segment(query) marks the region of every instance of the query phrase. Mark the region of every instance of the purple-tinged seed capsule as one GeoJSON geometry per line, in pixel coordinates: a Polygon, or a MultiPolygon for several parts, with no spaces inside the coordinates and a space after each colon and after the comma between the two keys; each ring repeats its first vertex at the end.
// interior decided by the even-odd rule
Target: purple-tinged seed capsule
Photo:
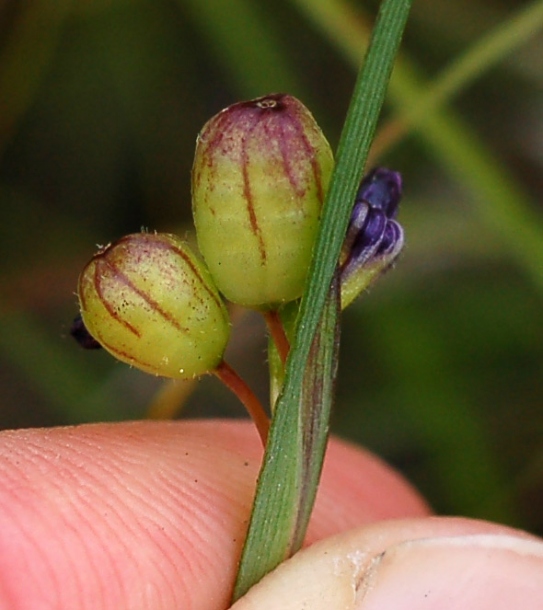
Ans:
{"type": "Polygon", "coordinates": [[[229,106],[207,122],[198,137],[192,174],[193,213],[199,248],[220,291],[231,301],[253,308],[270,308],[298,298],[302,293],[320,220],[322,206],[333,167],[333,157],[329,144],[308,109],[295,98],[285,94],[275,94],[229,106]]]}
{"type": "Polygon", "coordinates": [[[214,370],[221,361],[229,335],[230,327],[227,311],[204,264],[193,255],[187,245],[174,235],[139,233],[126,236],[97,252],[81,273],[78,285],[78,292],[82,321],[92,337],[118,359],[150,373],[171,378],[190,378],[214,370]]]}

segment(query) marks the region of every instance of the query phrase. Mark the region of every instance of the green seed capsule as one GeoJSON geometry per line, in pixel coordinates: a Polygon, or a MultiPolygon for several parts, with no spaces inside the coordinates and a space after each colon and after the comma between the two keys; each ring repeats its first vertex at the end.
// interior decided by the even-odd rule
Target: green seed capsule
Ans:
{"type": "Polygon", "coordinates": [[[199,247],[219,290],[231,301],[250,307],[262,308],[273,307],[301,296],[321,215],[321,210],[333,166],[333,157],[329,144],[308,109],[295,98],[281,93],[229,106],[210,120],[199,134],[192,175],[193,212],[199,247]]]}
{"type": "Polygon", "coordinates": [[[173,235],[140,233],[129,235],[98,251],[82,272],[79,279],[78,290],[82,319],[88,331],[103,347],[120,360],[152,374],[173,378],[190,378],[213,370],[221,361],[229,335],[230,327],[227,311],[206,268],[190,251],[186,244],[173,235]]]}

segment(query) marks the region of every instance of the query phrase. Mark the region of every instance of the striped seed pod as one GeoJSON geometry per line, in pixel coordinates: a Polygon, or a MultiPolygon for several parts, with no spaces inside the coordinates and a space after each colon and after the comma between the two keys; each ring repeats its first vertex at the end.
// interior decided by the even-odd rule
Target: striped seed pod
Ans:
{"type": "Polygon", "coordinates": [[[229,335],[230,327],[227,311],[204,264],[193,255],[187,245],[174,235],[164,234],[139,233],[126,236],[97,252],[81,273],[78,285],[78,293],[82,320],[90,335],[116,358],[149,373],[172,378],[191,378],[213,370],[221,361],[229,335]]]}
{"type": "Polygon", "coordinates": [[[296,99],[286,94],[273,94],[226,108],[207,122],[198,137],[192,174],[193,212],[199,248],[219,289],[229,300],[248,307],[271,308],[301,297],[320,220],[322,206],[333,167],[333,157],[329,144],[308,109],[296,99]]]}

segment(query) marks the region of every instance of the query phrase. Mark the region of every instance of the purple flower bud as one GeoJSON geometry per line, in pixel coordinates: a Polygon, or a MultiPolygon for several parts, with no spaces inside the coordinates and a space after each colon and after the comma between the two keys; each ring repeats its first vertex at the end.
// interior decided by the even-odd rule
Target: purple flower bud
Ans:
{"type": "Polygon", "coordinates": [[[342,252],[341,262],[342,306],[346,307],[379,275],[391,266],[401,250],[404,242],[403,229],[394,219],[397,213],[401,194],[402,181],[399,173],[383,168],[376,168],[363,178],[358,191],[342,252]]]}

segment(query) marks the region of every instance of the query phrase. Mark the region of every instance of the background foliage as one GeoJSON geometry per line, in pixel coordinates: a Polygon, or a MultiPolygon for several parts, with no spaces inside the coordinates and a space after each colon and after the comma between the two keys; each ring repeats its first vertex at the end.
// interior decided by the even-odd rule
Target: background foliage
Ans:
{"type": "MultiPolygon", "coordinates": [[[[403,172],[406,192],[399,217],[406,230],[407,248],[395,271],[345,312],[337,402],[333,422],[337,433],[370,447],[405,473],[440,511],[501,520],[543,534],[543,213],[540,194],[543,188],[543,3],[508,0],[416,0],[372,160],[403,172]]],[[[144,417],[153,399],[172,395],[172,387],[114,362],[107,354],[82,352],[67,333],[77,309],[74,293],[78,272],[99,244],[144,227],[176,232],[191,239],[190,170],[196,134],[207,118],[235,100],[283,90],[300,97],[310,108],[335,147],[376,3],[359,0],[169,0],[96,0],[89,2],[30,0],[0,6],[0,325],[0,427],[53,425],[144,417]]],[[[229,358],[265,397],[267,393],[263,330],[259,318],[235,311],[236,327],[229,358]]],[[[198,383],[181,416],[237,416],[243,411],[211,377],[198,383]]]]}

